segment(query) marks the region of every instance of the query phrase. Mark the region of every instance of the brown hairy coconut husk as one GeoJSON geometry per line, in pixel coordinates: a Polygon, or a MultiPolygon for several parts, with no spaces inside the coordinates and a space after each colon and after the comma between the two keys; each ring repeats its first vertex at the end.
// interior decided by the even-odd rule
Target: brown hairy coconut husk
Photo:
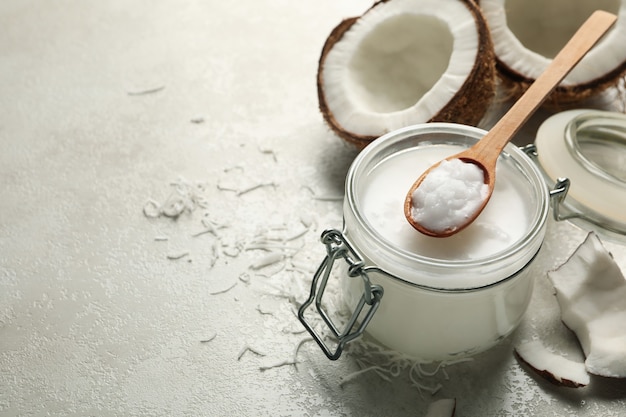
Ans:
{"type": "Polygon", "coordinates": [[[362,147],[387,132],[413,124],[432,121],[451,122],[475,125],[483,118],[495,94],[495,64],[493,46],[485,20],[476,4],[471,0],[383,0],[377,2],[361,16],[346,19],[333,29],[324,44],[318,66],[317,85],[320,110],[329,126],[343,139],[362,147]]]}
{"type": "Polygon", "coordinates": [[[496,56],[496,67],[509,97],[518,98],[548,66],[552,59],[585,20],[598,8],[618,15],[618,21],[605,37],[588,53],[546,100],[545,105],[554,109],[563,109],[570,108],[598,94],[611,87],[617,86],[626,73],[626,0],[477,0],[490,28],[496,56]]]}

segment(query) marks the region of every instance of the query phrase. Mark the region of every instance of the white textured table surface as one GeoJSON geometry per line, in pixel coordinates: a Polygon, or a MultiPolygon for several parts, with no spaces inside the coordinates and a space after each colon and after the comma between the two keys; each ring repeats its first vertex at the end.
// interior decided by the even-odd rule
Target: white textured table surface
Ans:
{"type": "MultiPolygon", "coordinates": [[[[0,402],[0,415],[193,416],[420,416],[433,399],[457,397],[457,416],[625,416],[626,383],[593,378],[590,387],[578,390],[558,388],[528,375],[512,356],[515,341],[537,335],[557,341],[561,350],[579,354],[574,341],[563,328],[544,272],[563,262],[586,234],[566,224],[551,224],[546,242],[535,265],[537,285],[528,316],[514,336],[473,361],[456,364],[420,380],[421,390],[412,383],[406,368],[395,377],[382,368],[345,380],[373,355],[354,349],[335,363],[327,360],[303,331],[293,312],[307,294],[310,278],[324,252],[317,239],[322,229],[341,226],[341,198],[345,173],[356,153],[327,130],[317,109],[315,74],[319,51],[329,31],[344,17],[360,14],[370,5],[369,1],[160,1],[3,0],[0,4],[0,402]],[[176,194],[175,182],[183,189],[189,208],[175,220],[166,216],[152,217],[155,205],[176,194]],[[442,386],[433,396],[427,389],[442,386]],[[293,366],[294,352],[303,340],[293,366]]],[[[626,250],[608,243],[622,268],[626,268],[626,250]]]]}

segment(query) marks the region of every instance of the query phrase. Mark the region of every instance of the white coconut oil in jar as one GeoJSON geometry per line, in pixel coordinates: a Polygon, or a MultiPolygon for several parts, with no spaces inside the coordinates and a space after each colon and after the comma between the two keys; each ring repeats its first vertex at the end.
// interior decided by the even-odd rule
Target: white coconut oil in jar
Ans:
{"type": "MultiPolygon", "coordinates": [[[[539,172],[528,156],[512,145],[507,145],[498,162],[495,191],[488,205],[475,222],[453,237],[439,238],[422,235],[410,226],[404,217],[403,204],[406,193],[415,179],[432,164],[473,144],[485,134],[484,130],[457,124],[430,123],[405,128],[386,135],[375,141],[358,155],[347,174],[343,237],[363,266],[372,285],[382,287],[384,294],[365,331],[387,347],[423,360],[450,360],[484,351],[512,332],[520,322],[528,306],[532,292],[534,277],[528,273],[528,267],[539,250],[543,241],[549,204],[548,191],[539,172]]],[[[363,281],[353,273],[341,273],[343,301],[351,309],[363,299],[364,289],[363,281]]]]}

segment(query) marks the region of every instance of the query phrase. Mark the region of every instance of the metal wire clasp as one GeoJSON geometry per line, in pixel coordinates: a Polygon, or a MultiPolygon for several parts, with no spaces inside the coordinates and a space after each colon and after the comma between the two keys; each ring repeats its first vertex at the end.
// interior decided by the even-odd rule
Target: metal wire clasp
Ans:
{"type": "Polygon", "coordinates": [[[567,178],[558,178],[553,188],[550,192],[550,198],[552,203],[553,213],[553,218],[558,221],[566,220],[580,217],[580,214],[563,208],[563,203],[569,190],[570,184],[570,180],[567,178]]]}
{"type": "Polygon", "coordinates": [[[299,307],[298,318],[317,343],[328,358],[334,361],[340,357],[346,344],[360,336],[361,336],[379,306],[383,293],[383,287],[371,283],[368,272],[377,269],[365,267],[362,259],[339,230],[325,230],[321,236],[321,241],[326,247],[327,254],[314,275],[311,286],[310,297],[299,307]],[[344,326],[342,331],[338,328],[322,305],[322,300],[334,262],[341,257],[348,263],[348,276],[352,278],[360,277],[363,281],[364,291],[348,322],[344,326]],[[317,311],[336,339],[337,346],[334,351],[326,344],[323,338],[305,318],[305,311],[311,305],[314,300],[317,311]],[[353,330],[366,305],[370,307],[365,312],[360,324],[353,330]]]}
{"type": "MultiPolygon", "coordinates": [[[[553,217],[556,221],[561,221],[570,219],[580,217],[579,213],[567,209],[564,205],[565,199],[568,193],[570,186],[570,179],[563,177],[557,179],[553,187],[549,192],[549,195],[552,209],[553,217]]],[[[538,161],[537,149],[535,144],[530,144],[521,148],[535,163],[538,167],[540,165],[538,161]]]]}

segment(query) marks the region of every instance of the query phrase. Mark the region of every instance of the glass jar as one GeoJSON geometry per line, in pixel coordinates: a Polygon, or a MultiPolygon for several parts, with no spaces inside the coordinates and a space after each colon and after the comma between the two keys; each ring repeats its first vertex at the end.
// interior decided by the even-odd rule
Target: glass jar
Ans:
{"type": "Polygon", "coordinates": [[[547,183],[554,183],[566,177],[570,183],[567,195],[555,209],[559,219],[566,219],[585,229],[592,229],[599,234],[622,243],[626,241],[626,161],[626,115],[614,112],[584,109],[576,109],[558,113],[545,120],[538,129],[532,154],[543,173],[547,183]]]}
{"type": "Polygon", "coordinates": [[[365,332],[389,348],[426,361],[455,359],[484,351],[511,333],[521,321],[532,295],[534,277],[527,269],[543,243],[549,206],[549,193],[541,174],[532,161],[523,151],[509,143],[498,160],[495,192],[485,210],[473,224],[452,237],[436,238],[425,236],[414,230],[403,217],[404,198],[412,183],[428,166],[475,143],[487,132],[478,128],[448,123],[427,123],[394,131],[376,140],[363,150],[353,162],[347,175],[343,215],[343,231],[327,231],[321,236],[328,252],[314,276],[309,299],[300,307],[299,318],[330,359],[338,359],[345,345],[365,332]],[[336,275],[340,281],[342,298],[352,314],[341,327],[322,304],[327,285],[336,275]],[[307,315],[307,308],[313,304],[337,340],[334,350],[307,315]]]}

